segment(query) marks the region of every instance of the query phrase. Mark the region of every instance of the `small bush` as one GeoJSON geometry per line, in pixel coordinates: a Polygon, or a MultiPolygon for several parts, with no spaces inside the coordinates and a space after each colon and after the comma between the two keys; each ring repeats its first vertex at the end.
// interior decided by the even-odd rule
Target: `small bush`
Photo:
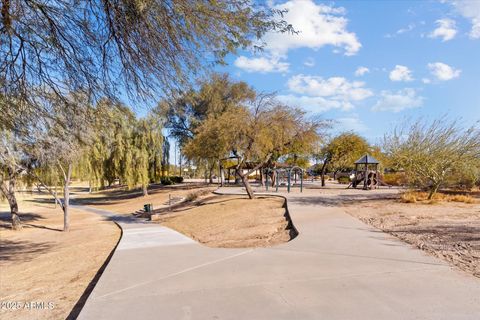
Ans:
{"type": "Polygon", "coordinates": [[[381,178],[383,182],[389,185],[394,186],[400,186],[407,185],[408,182],[404,172],[396,172],[394,173],[385,173],[381,178]]]}
{"type": "Polygon", "coordinates": [[[456,202],[461,202],[469,204],[472,204],[476,202],[473,198],[467,195],[451,195],[453,196],[449,196],[449,201],[456,202]]]}
{"type": "Polygon", "coordinates": [[[406,192],[402,194],[400,200],[405,203],[415,203],[417,202],[417,198],[414,192],[406,192]]]}
{"type": "Polygon", "coordinates": [[[170,177],[162,177],[160,181],[162,185],[172,185],[173,183],[170,179],[170,177]]]}
{"type": "Polygon", "coordinates": [[[189,192],[185,198],[186,203],[187,202],[191,202],[197,199],[199,195],[199,193],[197,192],[190,192],[190,194],[189,192]]]}
{"type": "Polygon", "coordinates": [[[443,193],[435,193],[432,199],[428,200],[428,192],[412,191],[407,191],[400,196],[400,201],[406,203],[412,203],[423,202],[429,204],[436,204],[442,201],[451,202],[460,202],[470,204],[476,203],[475,199],[468,195],[450,195],[443,193]]]}
{"type": "Polygon", "coordinates": [[[183,177],[181,176],[165,176],[167,177],[162,177],[160,181],[162,185],[170,185],[180,183],[184,182],[183,181],[183,177]]]}
{"type": "Polygon", "coordinates": [[[170,178],[172,182],[176,184],[177,183],[182,183],[184,179],[182,176],[171,176],[170,178]]]}
{"type": "Polygon", "coordinates": [[[186,203],[187,202],[190,202],[195,201],[198,197],[211,193],[211,190],[207,189],[198,189],[200,190],[189,192],[185,198],[186,203]]]}
{"type": "Polygon", "coordinates": [[[343,184],[349,184],[351,182],[350,178],[345,176],[342,176],[337,179],[338,183],[343,184]]]}

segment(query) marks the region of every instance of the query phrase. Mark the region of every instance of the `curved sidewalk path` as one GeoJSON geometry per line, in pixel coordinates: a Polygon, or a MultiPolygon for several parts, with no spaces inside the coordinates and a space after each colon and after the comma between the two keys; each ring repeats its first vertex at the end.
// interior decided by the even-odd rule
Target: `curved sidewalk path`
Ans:
{"type": "MultiPolygon", "coordinates": [[[[294,193],[288,195],[288,207],[294,224],[300,234],[290,242],[270,248],[244,249],[214,249],[206,247],[170,229],[146,222],[130,219],[119,221],[112,213],[101,210],[92,210],[119,222],[123,230],[123,236],[115,253],[79,315],[80,319],[303,319],[480,319],[480,280],[449,266],[445,262],[429,256],[389,235],[368,226],[345,213],[341,208],[327,205],[321,198],[326,196],[308,190],[304,194],[294,193]]],[[[230,187],[226,192],[236,191],[230,187]]]]}

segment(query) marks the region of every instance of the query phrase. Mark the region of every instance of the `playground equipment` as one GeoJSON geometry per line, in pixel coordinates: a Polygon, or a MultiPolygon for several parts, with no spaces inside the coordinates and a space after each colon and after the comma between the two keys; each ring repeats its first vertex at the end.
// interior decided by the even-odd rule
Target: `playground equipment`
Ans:
{"type": "MultiPolygon", "coordinates": [[[[252,162],[247,162],[242,166],[241,170],[253,170],[252,175],[259,179],[262,185],[265,180],[265,187],[267,192],[270,187],[275,187],[275,191],[278,192],[280,186],[285,185],[290,193],[292,186],[296,185],[298,180],[300,180],[300,192],[303,192],[303,183],[304,169],[297,166],[292,166],[282,163],[274,162],[258,167],[258,163],[252,162]]],[[[230,158],[221,159],[219,164],[220,170],[220,182],[222,187],[224,183],[229,184],[232,177],[235,181],[235,183],[239,183],[239,178],[235,171],[237,170],[238,161],[238,157],[228,157],[230,158]],[[232,163],[236,158],[237,164],[232,163]]]]}
{"type": "Polygon", "coordinates": [[[355,170],[350,184],[347,188],[351,187],[355,188],[363,182],[363,189],[366,190],[374,189],[378,188],[380,181],[378,170],[379,161],[367,154],[355,161],[355,170]]]}
{"type": "Polygon", "coordinates": [[[275,168],[264,168],[263,172],[266,178],[265,188],[268,192],[270,184],[269,178],[271,178],[273,183],[275,186],[275,191],[278,192],[280,185],[286,185],[288,194],[291,190],[292,184],[292,173],[293,175],[293,185],[297,184],[298,172],[300,177],[300,192],[303,192],[303,182],[304,170],[296,165],[291,167],[275,168]]]}

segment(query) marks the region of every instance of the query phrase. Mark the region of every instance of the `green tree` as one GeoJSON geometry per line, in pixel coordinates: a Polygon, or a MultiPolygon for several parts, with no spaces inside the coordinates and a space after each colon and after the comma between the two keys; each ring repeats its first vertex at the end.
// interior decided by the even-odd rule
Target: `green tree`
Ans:
{"type": "MultiPolygon", "coordinates": [[[[231,80],[227,74],[212,74],[210,78],[204,79],[198,82],[198,89],[191,89],[185,92],[180,93],[174,98],[170,100],[163,100],[156,109],[156,113],[165,118],[166,122],[165,126],[169,131],[171,136],[178,140],[182,149],[192,139],[195,137],[197,129],[202,123],[208,119],[212,122],[218,121],[220,125],[227,125],[222,123],[221,115],[240,106],[246,106],[252,103],[255,99],[256,93],[249,85],[244,82],[236,82],[231,80]]],[[[222,152],[218,152],[219,147],[213,141],[205,147],[206,150],[198,150],[198,152],[186,151],[191,157],[189,158],[198,161],[202,158],[207,164],[209,179],[211,184],[213,182],[212,178],[213,172],[219,161],[223,156],[222,152]],[[204,154],[208,152],[208,157],[204,154]]]]}
{"type": "Polygon", "coordinates": [[[135,185],[137,184],[141,185],[144,197],[148,195],[149,173],[149,168],[148,133],[149,133],[147,121],[144,119],[140,119],[138,123],[137,127],[133,135],[133,149],[134,151],[132,155],[133,156],[132,163],[134,170],[134,178],[132,181],[135,185]]]}
{"type": "Polygon", "coordinates": [[[137,119],[132,111],[126,106],[104,98],[94,110],[95,118],[95,123],[92,134],[93,141],[77,166],[82,169],[86,177],[95,184],[103,187],[106,180],[109,186],[117,179],[129,188],[133,188],[140,185],[146,196],[148,187],[149,181],[158,181],[161,167],[163,139],[161,122],[155,114],[149,114],[145,119],[137,119]]]}
{"type": "Polygon", "coordinates": [[[447,186],[447,182],[457,182],[465,175],[479,167],[480,161],[480,129],[478,121],[474,126],[467,128],[462,127],[459,121],[449,121],[446,117],[429,122],[420,120],[396,129],[392,133],[385,135],[384,146],[385,150],[395,168],[405,171],[407,179],[412,186],[429,189],[429,200],[442,187],[447,186]]]}
{"type": "Polygon", "coordinates": [[[159,171],[162,157],[162,148],[163,138],[161,132],[161,127],[158,121],[152,116],[150,116],[145,119],[140,119],[137,123],[133,136],[133,167],[135,168],[134,183],[141,185],[144,196],[148,195],[148,185],[150,181],[154,181],[160,177],[159,171]]]}
{"type": "Polygon", "coordinates": [[[233,107],[216,117],[209,117],[197,128],[195,137],[186,145],[187,154],[197,155],[203,158],[233,155],[237,157],[236,174],[241,178],[250,199],[254,198],[254,194],[248,180],[249,175],[260,168],[272,159],[292,153],[298,145],[313,145],[318,138],[317,131],[319,127],[319,123],[307,120],[305,112],[299,109],[280,104],[275,100],[273,95],[259,95],[251,106],[241,106],[233,107]],[[245,171],[246,163],[256,163],[255,167],[245,171]]]}
{"type": "MultiPolygon", "coordinates": [[[[147,136],[147,142],[146,140],[147,147],[149,166],[149,171],[148,175],[151,182],[159,182],[161,175],[161,166],[163,159],[163,152],[164,138],[162,132],[162,128],[163,128],[161,120],[154,114],[150,114],[145,121],[146,121],[146,130],[144,134],[147,136]]],[[[166,156],[168,160],[168,152],[166,156]]]]}
{"type": "Polygon", "coordinates": [[[345,132],[331,139],[321,150],[319,156],[323,162],[321,170],[322,182],[322,186],[326,185],[324,177],[327,170],[332,171],[334,174],[339,171],[346,170],[350,170],[354,168],[354,162],[367,153],[369,153],[372,149],[364,138],[352,132],[345,132]]]}
{"type": "Polygon", "coordinates": [[[52,94],[49,101],[55,113],[53,117],[36,126],[31,127],[32,133],[25,142],[24,153],[29,160],[28,169],[29,174],[33,175],[39,182],[54,198],[60,205],[64,214],[64,231],[69,231],[70,225],[70,184],[74,165],[80,158],[91,140],[92,134],[91,122],[92,110],[84,94],[76,92],[69,94],[67,102],[52,94]],[[56,190],[51,185],[57,185],[57,181],[61,182],[63,189],[63,198],[59,197],[56,190]],[[69,104],[68,108],[64,104],[69,104]]]}

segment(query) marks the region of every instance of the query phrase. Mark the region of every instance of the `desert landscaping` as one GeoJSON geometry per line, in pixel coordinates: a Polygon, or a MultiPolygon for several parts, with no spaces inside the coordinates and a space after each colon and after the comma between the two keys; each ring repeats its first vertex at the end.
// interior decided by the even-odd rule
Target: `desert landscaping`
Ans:
{"type": "Polygon", "coordinates": [[[3,213],[8,206],[4,203],[0,204],[1,217],[0,226],[0,267],[1,301],[19,302],[18,306],[10,310],[2,308],[0,315],[1,319],[31,319],[33,313],[37,319],[66,318],[74,308],[82,305],[87,296],[82,296],[89,286],[95,286],[93,280],[106,261],[120,239],[121,231],[114,223],[104,220],[95,214],[74,209],[72,213],[72,222],[75,226],[67,236],[62,233],[63,217],[60,208],[55,209],[52,200],[45,203],[42,200],[49,200],[45,195],[31,194],[20,195],[20,204],[24,211],[23,218],[25,224],[21,233],[11,230],[7,218],[3,213]],[[24,302],[41,303],[53,303],[52,308],[41,309],[37,312],[24,306],[24,302]]]}
{"type": "Polygon", "coordinates": [[[395,236],[409,244],[447,261],[452,265],[475,276],[480,278],[480,197],[478,191],[458,199],[464,201],[449,201],[448,198],[436,200],[433,204],[425,200],[407,204],[402,196],[394,198],[382,198],[382,196],[357,204],[345,204],[346,212],[366,223],[395,236]]]}

